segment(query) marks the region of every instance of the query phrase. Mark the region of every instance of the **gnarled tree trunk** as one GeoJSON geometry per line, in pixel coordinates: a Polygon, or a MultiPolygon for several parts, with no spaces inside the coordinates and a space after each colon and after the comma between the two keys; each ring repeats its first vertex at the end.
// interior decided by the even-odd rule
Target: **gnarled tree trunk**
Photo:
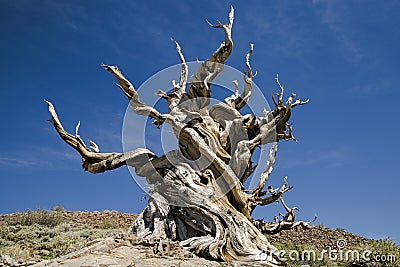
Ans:
{"type": "Polygon", "coordinates": [[[307,103],[298,99],[294,101],[295,94],[284,100],[284,90],[277,77],[276,81],[280,90],[276,98],[272,96],[274,109],[257,118],[254,114],[241,115],[239,110],[246,105],[251,95],[253,74],[249,63],[253,48],[252,44],[246,58],[246,68],[243,92],[239,94],[236,81],[236,92],[222,102],[209,107],[211,94],[210,87],[214,78],[223,71],[225,61],[231,53],[233,45],[231,34],[234,16],[234,12],[232,7],[227,24],[210,25],[215,28],[221,28],[225,35],[224,41],[207,61],[200,63],[198,71],[188,81],[188,68],[179,44],[175,42],[181,62],[181,76],[178,84],[173,83],[174,87],[169,93],[158,91],[158,95],[168,102],[168,112],[163,114],[142,102],[133,86],[115,66],[102,65],[119,81],[117,85],[128,98],[132,109],[135,113],[153,118],[156,126],[166,123],[171,125],[179,142],[179,149],[158,157],[147,149],[141,148],[125,153],[101,153],[93,141],[88,148],[78,134],[78,126],[75,135],[70,134],[64,130],[52,104],[46,100],[52,117],[51,121],[62,139],[81,154],[84,169],[92,173],[100,173],[126,165],[134,167],[137,174],[147,178],[147,182],[152,186],[151,197],[147,206],[134,223],[131,230],[143,239],[165,239],[180,240],[181,244],[201,256],[217,260],[230,261],[260,262],[274,267],[280,264],[276,249],[268,241],[264,233],[273,234],[300,224],[309,225],[303,222],[295,222],[295,208],[289,209],[283,200],[283,194],[291,189],[285,178],[281,188],[265,188],[275,160],[278,140],[294,140],[291,127],[288,123],[293,107],[307,103]],[[251,190],[245,190],[243,184],[255,169],[251,161],[252,154],[260,145],[272,143],[267,168],[259,178],[257,186],[251,190]],[[253,220],[251,215],[255,207],[271,204],[279,201],[283,204],[286,214],[272,223],[253,220]]]}

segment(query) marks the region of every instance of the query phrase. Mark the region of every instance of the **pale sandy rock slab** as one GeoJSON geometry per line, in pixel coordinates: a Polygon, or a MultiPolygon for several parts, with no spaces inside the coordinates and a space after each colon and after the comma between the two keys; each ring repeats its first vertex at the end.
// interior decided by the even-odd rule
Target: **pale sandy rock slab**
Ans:
{"type": "Polygon", "coordinates": [[[34,267],[43,267],[47,266],[62,267],[66,266],[77,267],[107,267],[130,266],[150,267],[157,266],[176,267],[178,266],[183,267],[202,266],[215,267],[220,266],[220,263],[203,259],[193,255],[189,258],[187,258],[188,253],[185,251],[174,253],[170,256],[159,256],[154,254],[154,248],[150,246],[137,245],[133,245],[129,242],[125,240],[109,238],[106,238],[92,245],[59,258],[48,261],[43,261],[31,266],[34,267]]]}

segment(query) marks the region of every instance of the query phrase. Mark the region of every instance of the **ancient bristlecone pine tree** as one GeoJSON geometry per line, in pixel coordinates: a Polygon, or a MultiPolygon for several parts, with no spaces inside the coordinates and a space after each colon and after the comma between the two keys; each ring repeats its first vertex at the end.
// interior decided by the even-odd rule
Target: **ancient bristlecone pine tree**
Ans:
{"type": "Polygon", "coordinates": [[[291,127],[288,123],[292,108],[307,103],[295,98],[295,94],[284,100],[284,89],[276,78],[280,92],[272,97],[274,109],[257,118],[254,114],[243,115],[239,112],[247,103],[251,95],[253,74],[249,62],[253,49],[252,44],[246,58],[247,72],[244,73],[244,87],[242,93],[236,92],[222,102],[209,107],[211,94],[210,87],[214,78],[223,71],[224,63],[231,53],[233,45],[231,32],[235,13],[231,7],[228,24],[209,25],[215,28],[221,28],[225,35],[224,41],[209,59],[199,64],[199,70],[188,80],[188,68],[179,44],[175,42],[181,62],[181,73],[179,83],[173,82],[173,89],[168,92],[157,91],[157,95],[166,100],[168,104],[168,112],[163,114],[142,102],[137,92],[116,66],[101,65],[117,79],[117,85],[128,98],[131,108],[136,114],[150,117],[158,127],[164,123],[171,124],[180,148],[159,157],[144,147],[124,153],[108,153],[100,152],[98,147],[93,141],[88,148],[78,134],[78,126],[75,135],[65,132],[52,104],[46,100],[52,117],[51,121],[61,138],[81,154],[84,170],[94,173],[99,173],[118,168],[125,165],[134,167],[137,175],[145,177],[152,190],[148,205],[133,224],[131,229],[139,238],[151,240],[160,239],[179,240],[182,245],[201,256],[222,261],[260,262],[269,266],[279,266],[277,251],[264,234],[274,234],[298,225],[305,226],[309,224],[295,221],[295,208],[288,208],[283,199],[283,194],[292,188],[284,177],[283,184],[280,188],[265,187],[275,160],[278,140],[294,140],[291,127]],[[255,169],[251,157],[256,148],[268,143],[272,144],[266,169],[261,175],[255,188],[246,190],[243,184],[255,169]],[[277,202],[281,202],[287,213],[275,218],[275,222],[266,222],[252,219],[251,215],[255,208],[277,202]]]}

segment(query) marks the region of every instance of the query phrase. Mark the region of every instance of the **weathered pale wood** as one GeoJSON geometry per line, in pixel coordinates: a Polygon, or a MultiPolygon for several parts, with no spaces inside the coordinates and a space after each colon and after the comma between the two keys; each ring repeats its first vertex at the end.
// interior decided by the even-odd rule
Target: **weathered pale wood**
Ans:
{"type": "Polygon", "coordinates": [[[209,108],[212,80],[223,71],[225,61],[230,56],[233,46],[231,33],[235,11],[231,8],[227,25],[219,22],[211,27],[223,29],[225,37],[218,49],[205,62],[199,63],[199,70],[188,81],[188,67],[179,44],[174,41],[181,63],[181,72],[178,84],[173,80],[173,89],[168,93],[159,90],[156,94],[168,102],[168,113],[162,114],[153,107],[147,105],[140,100],[138,93],[116,66],[101,65],[117,79],[117,85],[128,98],[133,112],[154,119],[157,126],[166,123],[171,125],[179,144],[179,149],[158,157],[148,149],[140,148],[124,153],[103,153],[95,142],[91,141],[88,148],[78,134],[80,123],[76,126],[75,135],[70,134],[64,129],[52,104],[47,100],[52,123],[61,138],[81,155],[84,169],[93,173],[99,173],[126,165],[134,167],[137,175],[146,177],[148,184],[152,186],[150,199],[147,206],[133,224],[131,230],[140,238],[152,240],[159,239],[180,240],[182,245],[202,256],[223,261],[259,262],[268,266],[279,266],[280,262],[277,256],[275,247],[269,243],[263,233],[274,234],[298,225],[308,227],[311,223],[295,222],[296,207],[290,208],[284,203],[283,194],[292,189],[285,176],[283,185],[279,188],[267,186],[277,154],[277,142],[281,140],[295,140],[292,127],[288,122],[293,108],[309,101],[294,100],[295,94],[284,100],[284,89],[277,76],[276,81],[280,91],[276,98],[272,96],[274,110],[265,112],[258,118],[253,114],[242,115],[239,111],[247,104],[252,92],[253,74],[250,64],[250,58],[255,47],[251,44],[245,60],[247,70],[244,74],[244,89],[239,95],[238,81],[234,81],[236,92],[223,101],[209,108]],[[250,160],[254,152],[261,145],[272,143],[266,168],[254,189],[246,189],[243,185],[246,180],[254,171],[256,167],[250,160]],[[287,213],[280,218],[276,216],[275,222],[266,222],[252,219],[251,215],[256,207],[270,204],[279,201],[287,213]]]}

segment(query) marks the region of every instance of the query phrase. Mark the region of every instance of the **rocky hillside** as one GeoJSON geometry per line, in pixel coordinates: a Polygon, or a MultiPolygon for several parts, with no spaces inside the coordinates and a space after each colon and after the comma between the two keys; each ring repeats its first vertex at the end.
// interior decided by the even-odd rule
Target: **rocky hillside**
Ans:
{"type": "MultiPolygon", "coordinates": [[[[138,215],[132,214],[125,214],[114,211],[93,212],[65,211],[61,208],[55,208],[52,212],[42,210],[4,215],[0,215],[0,266],[148,266],[229,266],[228,264],[202,259],[183,249],[175,242],[162,242],[146,243],[127,233],[127,229],[138,215]]],[[[339,229],[334,230],[320,226],[304,229],[300,227],[267,238],[279,249],[293,255],[300,254],[306,250],[316,251],[316,258],[320,257],[323,250],[336,249],[351,249],[361,251],[368,249],[374,255],[394,255],[395,259],[377,262],[372,261],[366,265],[364,260],[354,265],[355,261],[337,259],[333,260],[326,255],[319,260],[306,260],[293,257],[286,257],[285,263],[289,266],[300,266],[306,263],[310,266],[400,266],[400,249],[389,240],[372,240],[349,233],[339,229]]]]}

